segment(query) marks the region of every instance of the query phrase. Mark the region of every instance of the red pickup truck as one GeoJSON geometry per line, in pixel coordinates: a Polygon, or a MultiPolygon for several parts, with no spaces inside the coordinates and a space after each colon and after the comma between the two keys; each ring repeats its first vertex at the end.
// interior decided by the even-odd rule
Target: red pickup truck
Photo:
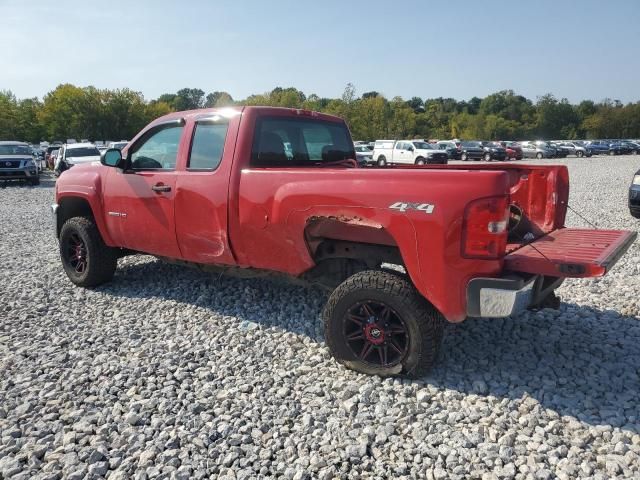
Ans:
{"type": "Polygon", "coordinates": [[[102,153],[101,164],[78,165],[63,173],[56,183],[55,225],[63,267],[72,283],[89,288],[112,280],[119,256],[141,253],[202,269],[246,276],[283,274],[308,284],[320,285],[332,291],[323,313],[327,345],[337,360],[356,371],[381,375],[422,375],[433,364],[441,342],[444,321],[460,322],[469,317],[507,317],[528,308],[556,304],[555,290],[565,278],[603,276],[634,241],[635,232],[564,228],[569,188],[567,168],[560,166],[495,164],[358,168],[349,129],[341,118],[304,110],[256,107],[175,112],[154,121],[140,132],[122,152],[112,149],[102,153]]]}

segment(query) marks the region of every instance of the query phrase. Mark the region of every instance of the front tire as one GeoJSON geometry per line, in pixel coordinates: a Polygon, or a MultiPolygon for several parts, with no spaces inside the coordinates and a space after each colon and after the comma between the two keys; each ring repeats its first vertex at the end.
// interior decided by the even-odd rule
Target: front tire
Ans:
{"type": "Polygon", "coordinates": [[[463,161],[468,161],[468,154],[466,153],[462,153],[460,158],[462,162],[463,161]]]}
{"type": "Polygon", "coordinates": [[[370,270],[360,272],[348,278],[334,290],[323,310],[325,340],[334,358],[348,368],[366,374],[385,376],[404,375],[417,378],[428,372],[436,360],[443,336],[444,322],[442,315],[421,296],[406,277],[391,272],[370,270]]]}
{"type": "Polygon", "coordinates": [[[491,161],[491,154],[489,153],[485,153],[483,159],[484,157],[484,160],[488,162],[491,161]]]}
{"type": "Polygon", "coordinates": [[[418,157],[415,161],[415,165],[425,165],[426,163],[425,159],[422,157],[418,157]]]}
{"type": "Polygon", "coordinates": [[[117,250],[106,245],[103,240],[93,220],[86,217],[74,217],[67,220],[61,228],[59,241],[61,258],[64,270],[71,281],[78,286],[87,287],[93,287],[108,282],[113,278],[117,265],[117,250]]]}
{"type": "Polygon", "coordinates": [[[536,154],[536,158],[539,160],[543,158],[543,154],[540,152],[539,152],[536,154]]]}
{"type": "Polygon", "coordinates": [[[35,186],[39,185],[40,183],[39,175],[35,177],[29,179],[29,181],[30,185],[35,186]]]}

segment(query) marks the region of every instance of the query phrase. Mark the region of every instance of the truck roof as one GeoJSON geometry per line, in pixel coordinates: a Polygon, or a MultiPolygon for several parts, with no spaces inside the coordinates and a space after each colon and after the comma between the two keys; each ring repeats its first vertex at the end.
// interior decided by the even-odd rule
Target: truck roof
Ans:
{"type": "Polygon", "coordinates": [[[156,119],[153,123],[160,123],[172,120],[185,119],[202,116],[213,115],[219,115],[230,118],[241,113],[251,111],[260,111],[261,114],[266,115],[272,114],[277,115],[281,115],[286,112],[291,113],[296,113],[301,116],[307,117],[311,117],[334,122],[344,123],[343,118],[314,111],[301,109],[280,107],[254,106],[232,106],[234,107],[210,108],[173,112],[156,119]]]}

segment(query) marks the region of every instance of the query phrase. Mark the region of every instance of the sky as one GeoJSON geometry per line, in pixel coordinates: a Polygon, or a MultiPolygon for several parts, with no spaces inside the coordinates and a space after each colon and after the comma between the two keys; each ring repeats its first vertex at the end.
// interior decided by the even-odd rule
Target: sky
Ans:
{"type": "Polygon", "coordinates": [[[150,0],[0,0],[0,90],[11,90],[18,98],[41,97],[62,83],[103,88],[132,88],[150,99],[187,87],[230,92],[234,99],[289,86],[324,97],[340,97],[348,81],[354,84],[357,94],[375,90],[388,97],[451,97],[462,100],[508,89],[532,99],[547,93],[575,102],[611,98],[627,102],[640,100],[640,0],[581,1],[561,0],[520,1],[318,0],[190,0],[186,1],[150,0]]]}

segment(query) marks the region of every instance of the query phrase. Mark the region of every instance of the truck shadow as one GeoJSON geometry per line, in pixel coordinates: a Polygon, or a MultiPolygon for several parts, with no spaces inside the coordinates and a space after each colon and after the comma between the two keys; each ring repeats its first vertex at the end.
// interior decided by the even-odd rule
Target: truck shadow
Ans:
{"type": "MultiPolygon", "coordinates": [[[[640,396],[640,320],[633,316],[623,316],[612,310],[603,311],[579,305],[563,303],[560,310],[529,312],[512,319],[471,319],[459,325],[448,325],[440,358],[437,365],[427,377],[413,382],[419,386],[426,384],[463,393],[517,400],[532,396],[543,408],[552,410],[561,415],[569,415],[592,425],[608,425],[634,431],[640,430],[637,400],[640,396]]],[[[198,271],[152,261],[121,266],[113,283],[101,288],[106,294],[135,298],[161,298],[199,306],[219,314],[237,317],[240,330],[252,324],[282,329],[323,342],[320,313],[327,296],[320,291],[262,279],[239,279],[202,273],[198,271]]],[[[370,380],[364,376],[355,376],[353,381],[365,383],[370,380]]]]}

